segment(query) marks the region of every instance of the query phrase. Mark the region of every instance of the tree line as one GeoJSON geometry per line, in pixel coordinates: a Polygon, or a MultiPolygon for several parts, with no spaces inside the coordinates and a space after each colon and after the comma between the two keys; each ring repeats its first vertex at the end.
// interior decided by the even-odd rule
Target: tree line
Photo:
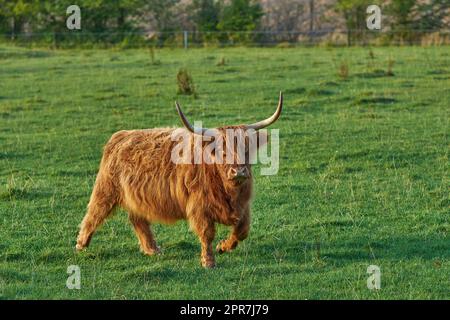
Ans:
{"type": "Polygon", "coordinates": [[[90,34],[94,40],[110,42],[123,41],[126,34],[131,36],[141,33],[148,33],[146,37],[161,43],[173,41],[179,31],[189,30],[192,39],[199,43],[216,42],[247,42],[262,41],[269,36],[273,42],[298,41],[303,36],[311,37],[325,33],[341,32],[345,34],[349,44],[367,34],[366,21],[366,8],[373,3],[382,7],[383,29],[390,31],[391,36],[404,39],[414,39],[419,31],[427,32],[449,28],[450,21],[450,0],[390,0],[386,1],[366,0],[184,0],[63,0],[54,1],[34,0],[0,0],[0,33],[5,38],[13,40],[38,34],[49,37],[53,41],[66,39],[68,31],[65,24],[67,7],[75,3],[81,8],[82,18],[82,34],[86,35],[90,34]]]}

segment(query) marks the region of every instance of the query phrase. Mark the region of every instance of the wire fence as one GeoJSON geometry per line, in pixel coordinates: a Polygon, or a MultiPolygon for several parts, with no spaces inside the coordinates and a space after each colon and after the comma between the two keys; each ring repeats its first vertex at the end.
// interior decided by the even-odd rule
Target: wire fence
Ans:
{"type": "Polygon", "coordinates": [[[155,46],[155,47],[188,48],[216,46],[224,47],[239,46],[276,46],[280,47],[329,45],[334,46],[372,45],[376,46],[395,45],[418,45],[437,46],[450,44],[450,30],[402,30],[374,31],[357,29],[359,30],[326,30],[304,31],[240,31],[218,32],[181,31],[169,32],[152,31],[130,32],[98,32],[76,31],[9,34],[3,34],[0,41],[27,46],[49,46],[57,48],[85,48],[100,47],[104,48],[111,47],[132,48],[155,46]]]}

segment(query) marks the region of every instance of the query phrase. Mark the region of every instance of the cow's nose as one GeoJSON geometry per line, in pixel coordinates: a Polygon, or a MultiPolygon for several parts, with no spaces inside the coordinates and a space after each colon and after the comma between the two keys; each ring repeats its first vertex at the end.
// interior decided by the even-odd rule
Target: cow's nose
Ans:
{"type": "Polygon", "coordinates": [[[243,168],[238,168],[236,171],[236,177],[243,178],[249,177],[248,176],[248,171],[246,167],[241,167],[243,168]]]}

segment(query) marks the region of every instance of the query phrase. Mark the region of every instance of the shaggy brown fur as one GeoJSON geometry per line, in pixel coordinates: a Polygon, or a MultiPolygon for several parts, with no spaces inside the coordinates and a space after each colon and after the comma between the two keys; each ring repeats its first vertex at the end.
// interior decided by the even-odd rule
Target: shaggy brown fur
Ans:
{"type": "MultiPolygon", "coordinates": [[[[94,232],[118,205],[129,212],[129,219],[134,228],[142,250],[145,254],[152,255],[160,252],[149,225],[155,222],[171,223],[181,219],[186,219],[201,241],[201,262],[204,267],[211,267],[215,265],[212,244],[215,234],[215,222],[233,227],[229,237],[218,244],[216,249],[220,253],[234,249],[238,243],[246,238],[249,232],[250,216],[250,202],[252,190],[252,181],[250,164],[207,164],[176,164],[171,161],[171,151],[178,142],[171,139],[171,135],[175,129],[157,129],[121,131],[114,134],[105,147],[98,174],[88,207],[88,211],[81,224],[81,229],[78,236],[76,248],[80,250],[88,246],[94,232]],[[237,172],[245,173],[243,178],[241,174],[237,180],[237,172]]],[[[216,129],[225,136],[225,128],[242,128],[237,126],[216,129]]],[[[191,136],[191,143],[195,135],[184,129],[191,136]]],[[[236,152],[233,156],[238,157],[236,152]]]]}

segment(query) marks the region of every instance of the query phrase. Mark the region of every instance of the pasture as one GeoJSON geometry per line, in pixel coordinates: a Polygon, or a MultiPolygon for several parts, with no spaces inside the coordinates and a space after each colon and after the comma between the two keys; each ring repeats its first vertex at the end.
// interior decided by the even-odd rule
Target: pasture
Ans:
{"type": "MultiPolygon", "coordinates": [[[[131,299],[445,299],[450,297],[449,276],[450,237],[449,158],[450,47],[323,48],[289,48],[157,49],[153,57],[148,50],[34,50],[0,45],[0,298],[131,299]],[[207,127],[252,122],[268,117],[275,109],[280,89],[285,97],[283,114],[273,128],[280,128],[280,171],[274,176],[259,176],[259,165],[254,167],[255,187],[250,236],[233,252],[216,256],[217,268],[210,270],[201,269],[199,261],[200,246],[197,238],[183,221],[171,226],[156,225],[152,228],[164,254],[152,257],[141,255],[135,235],[125,213],[120,210],[99,229],[86,252],[75,253],[75,242],[79,224],[84,216],[105,142],[117,130],[172,126],[182,126],[173,103],[178,98],[190,120],[201,120],[207,127]],[[188,68],[194,80],[198,97],[177,95],[176,74],[183,67],[188,68]],[[79,265],[81,269],[81,290],[66,289],[68,265],[79,265]],[[381,290],[367,289],[368,265],[378,265],[381,270],[381,290]]],[[[214,244],[228,235],[228,228],[220,226],[214,244]]]]}

